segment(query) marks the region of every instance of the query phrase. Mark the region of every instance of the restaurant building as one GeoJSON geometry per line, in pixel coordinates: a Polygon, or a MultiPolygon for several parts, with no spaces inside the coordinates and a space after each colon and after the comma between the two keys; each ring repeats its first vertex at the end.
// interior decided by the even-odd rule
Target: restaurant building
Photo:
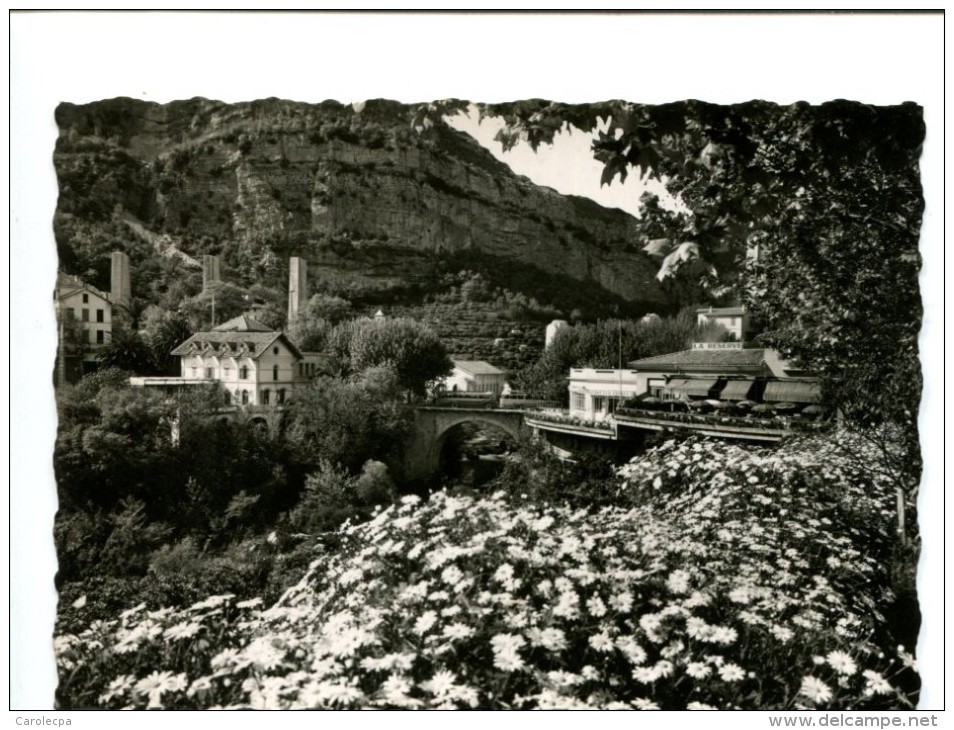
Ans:
{"type": "Polygon", "coordinates": [[[669,401],[690,402],[696,400],[728,401],[785,402],[800,404],[817,403],[820,399],[820,385],[816,379],[804,376],[770,348],[745,348],[741,342],[726,343],[695,343],[691,349],[632,361],[623,369],[572,368],[569,377],[570,416],[590,421],[601,421],[611,416],[622,403],[651,397],[663,402],[669,401]]]}

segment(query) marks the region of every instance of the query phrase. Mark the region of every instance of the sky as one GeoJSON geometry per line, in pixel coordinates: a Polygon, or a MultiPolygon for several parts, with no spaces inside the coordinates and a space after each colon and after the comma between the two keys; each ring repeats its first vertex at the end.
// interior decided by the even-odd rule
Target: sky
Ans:
{"type": "Polygon", "coordinates": [[[554,144],[542,144],[535,151],[527,144],[520,143],[505,153],[502,144],[493,138],[504,127],[504,119],[492,116],[481,120],[476,105],[472,104],[467,112],[444,118],[449,125],[472,136],[498,159],[508,165],[516,174],[525,176],[538,185],[549,187],[563,194],[585,196],[609,208],[617,208],[639,217],[639,198],[647,188],[661,195],[666,195],[664,187],[657,181],[641,179],[635,171],[627,176],[625,183],[621,183],[618,175],[610,185],[600,185],[603,164],[594,159],[591,150],[593,135],[568,125],[554,137],[554,144]]]}
{"type": "MultiPolygon", "coordinates": [[[[120,96],[163,102],[200,96],[232,102],[271,97],[311,102],[392,98],[406,103],[455,98],[497,103],[537,97],[575,104],[616,98],[649,104],[696,98],[718,104],[761,98],[780,103],[848,98],[875,104],[922,103],[928,132],[922,164],[927,204],[922,232],[924,320],[921,342],[926,387],[920,415],[925,464],[920,509],[924,551],[919,571],[924,625],[919,655],[924,680],[923,707],[943,707],[944,445],[944,268],[944,53],[943,16],[756,14],[547,15],[399,14],[90,13],[54,12],[10,14],[10,213],[9,298],[0,296],[0,311],[7,315],[11,348],[7,399],[11,414],[9,527],[10,655],[9,708],[49,709],[55,684],[50,639],[56,596],[51,580],[57,566],[50,537],[57,504],[51,459],[56,423],[51,373],[57,343],[51,297],[57,265],[51,223],[58,188],[51,161],[57,133],[52,111],[61,100],[79,103],[120,96]]],[[[546,148],[536,155],[514,152],[516,171],[562,192],[614,195],[598,202],[633,212],[640,191],[616,184],[599,190],[599,165],[588,155],[588,139],[566,134],[572,153],[548,164],[546,148]]],[[[764,716],[749,712],[747,718],[705,718],[708,727],[764,724],[764,716]]],[[[158,726],[163,718],[138,716],[137,724],[158,726]]],[[[626,718],[606,716],[599,722],[622,726],[626,718]]],[[[482,126],[474,131],[492,139],[494,129],[482,126]]]]}

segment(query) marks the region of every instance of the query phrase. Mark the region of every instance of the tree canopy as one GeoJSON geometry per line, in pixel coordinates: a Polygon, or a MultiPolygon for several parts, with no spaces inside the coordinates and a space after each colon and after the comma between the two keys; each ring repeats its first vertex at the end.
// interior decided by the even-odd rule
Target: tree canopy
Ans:
{"type": "Polygon", "coordinates": [[[384,367],[368,369],[358,376],[345,379],[325,377],[316,379],[309,387],[297,392],[288,414],[286,438],[298,462],[314,468],[325,462],[338,465],[353,473],[369,459],[384,459],[399,464],[398,450],[406,435],[406,413],[396,396],[400,394],[400,386],[393,370],[384,367]]]}
{"type": "Polygon", "coordinates": [[[330,334],[328,339],[330,352],[340,360],[346,358],[345,370],[357,373],[376,367],[387,366],[395,372],[399,385],[412,394],[422,396],[437,381],[450,374],[453,366],[443,343],[434,331],[427,326],[409,318],[346,320],[330,334]]]}
{"type": "Polygon", "coordinates": [[[289,336],[303,351],[320,350],[326,348],[329,331],[334,326],[354,315],[351,303],[343,298],[318,292],[310,298],[307,303],[289,322],[289,336]]]}
{"type": "Polygon", "coordinates": [[[559,329],[539,360],[518,375],[517,382],[519,389],[534,397],[565,402],[568,396],[566,378],[569,368],[576,367],[617,368],[631,360],[688,349],[693,341],[721,341],[730,335],[721,325],[698,326],[694,309],[686,308],[675,317],[634,320],[604,320],[591,324],[579,324],[559,329]]]}
{"type": "Polygon", "coordinates": [[[908,486],[916,485],[918,469],[916,414],[921,391],[917,344],[921,313],[918,241],[923,205],[918,164],[925,132],[921,108],[912,102],[883,108],[838,99],[815,107],[803,102],[782,106],[758,100],[726,107],[693,100],[654,106],[615,101],[584,106],[532,101],[482,106],[482,114],[502,117],[507,123],[497,138],[508,148],[523,142],[536,149],[569,125],[594,134],[593,155],[604,164],[603,185],[633,173],[662,181],[678,207],[647,193],[642,199],[646,232],[675,244],[692,243],[716,275],[699,281],[698,271],[674,271],[713,296],[732,294],[765,320],[764,342],[824,377],[829,399],[842,410],[848,423],[865,430],[886,425],[894,429],[906,454],[908,486]]]}

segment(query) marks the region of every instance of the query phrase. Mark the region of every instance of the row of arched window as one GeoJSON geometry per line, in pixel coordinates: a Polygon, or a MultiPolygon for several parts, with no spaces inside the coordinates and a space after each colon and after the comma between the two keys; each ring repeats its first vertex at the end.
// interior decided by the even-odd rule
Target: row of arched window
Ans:
{"type": "MultiPolygon", "coordinates": [[[[275,391],[276,395],[276,404],[285,404],[287,392],[285,388],[280,388],[275,391]]],[[[250,400],[250,395],[249,391],[244,389],[239,391],[239,401],[241,405],[248,405],[250,400]]],[[[271,391],[265,388],[262,392],[262,405],[271,405],[271,391]]],[[[232,405],[232,393],[226,389],[224,397],[226,405],[232,405]]]]}
{"type": "Polygon", "coordinates": [[[299,372],[299,376],[304,377],[314,377],[317,371],[317,363],[298,363],[299,372]]]}
{"type": "MultiPolygon", "coordinates": [[[[216,369],[213,367],[204,367],[205,379],[216,379],[216,369]]],[[[249,379],[249,370],[248,366],[241,366],[239,369],[239,378],[243,380],[249,379]]],[[[229,380],[231,371],[229,367],[222,367],[222,379],[229,380]]],[[[191,369],[191,374],[194,379],[198,377],[199,368],[193,366],[191,369]]],[[[272,375],[277,381],[277,365],[272,375]]]]}

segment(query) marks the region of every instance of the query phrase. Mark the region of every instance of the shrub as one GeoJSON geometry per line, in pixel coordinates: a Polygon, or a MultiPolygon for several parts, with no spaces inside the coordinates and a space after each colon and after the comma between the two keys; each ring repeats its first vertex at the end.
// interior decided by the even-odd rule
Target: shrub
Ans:
{"type": "Polygon", "coordinates": [[[355,497],[359,506],[368,507],[387,504],[394,500],[396,493],[395,485],[388,472],[387,466],[380,461],[368,460],[363,466],[362,472],[354,482],[355,497]]]}
{"type": "Polygon", "coordinates": [[[347,521],[365,518],[371,514],[374,507],[390,503],[395,495],[395,488],[385,464],[370,459],[364,464],[360,475],[352,477],[344,467],[326,460],[321,462],[317,471],[307,477],[304,492],[298,504],[287,516],[287,525],[291,530],[312,535],[334,530],[347,521]]]}
{"type": "Polygon", "coordinates": [[[633,506],[582,510],[544,505],[517,506],[502,492],[480,500],[437,493],[426,502],[408,496],[367,523],[341,530],[342,548],[315,560],[304,579],[265,612],[257,602],[216,595],[185,610],[149,612],[140,607],[57,641],[62,703],[72,706],[131,707],[319,707],[638,708],[881,709],[911,707],[914,660],[880,631],[881,609],[890,598],[879,554],[890,545],[889,514],[881,488],[811,442],[797,442],[773,453],[747,453],[726,444],[691,440],[660,447],[628,467],[617,498],[633,506]]]}
{"type": "Polygon", "coordinates": [[[353,515],[355,511],[355,501],[353,493],[353,480],[345,468],[327,461],[322,461],[317,471],[307,477],[304,491],[298,505],[289,512],[287,521],[290,528],[298,532],[313,534],[333,530],[353,515]]]}
{"type": "Polygon", "coordinates": [[[239,541],[220,551],[207,552],[198,547],[193,538],[188,537],[172,546],[165,546],[150,557],[149,574],[143,582],[140,600],[153,607],[174,606],[185,606],[211,594],[229,592],[243,599],[259,594],[266,583],[274,555],[267,542],[260,538],[239,541]]]}

